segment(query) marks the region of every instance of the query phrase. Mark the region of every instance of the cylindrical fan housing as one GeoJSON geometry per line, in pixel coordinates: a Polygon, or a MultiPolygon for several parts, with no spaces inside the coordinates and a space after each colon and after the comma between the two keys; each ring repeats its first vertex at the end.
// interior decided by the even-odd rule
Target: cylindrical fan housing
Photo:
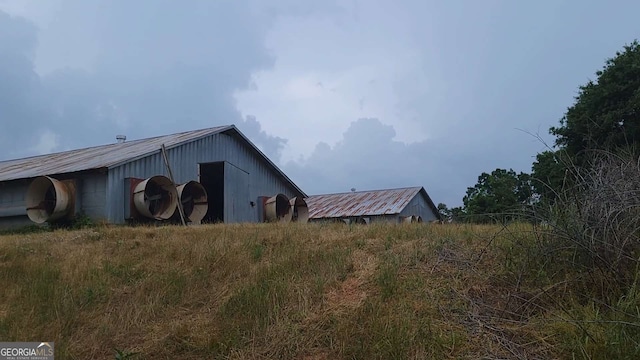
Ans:
{"type": "Polygon", "coordinates": [[[162,220],[166,220],[170,218],[176,210],[178,198],[177,191],[171,180],[164,176],[158,175],[147,179],[137,184],[134,190],[134,204],[137,211],[143,216],[151,219],[162,220]]]}
{"type": "Polygon", "coordinates": [[[181,202],[186,220],[193,223],[199,224],[206,215],[208,208],[208,199],[206,190],[198,181],[190,181],[177,187],[177,192],[180,203],[181,202]]]}
{"type": "Polygon", "coordinates": [[[34,179],[29,186],[26,195],[26,206],[27,214],[31,221],[40,224],[47,222],[51,222],[65,218],[71,215],[72,192],[64,183],[48,176],[41,176],[34,179]]]}
{"type": "Polygon", "coordinates": [[[309,219],[309,212],[307,204],[303,198],[295,197],[289,201],[291,207],[292,217],[292,221],[295,222],[306,223],[309,219]]]}
{"type": "Polygon", "coordinates": [[[265,209],[266,220],[269,222],[287,222],[291,221],[292,214],[291,212],[291,208],[288,197],[283,194],[278,194],[266,200],[265,209]]]}

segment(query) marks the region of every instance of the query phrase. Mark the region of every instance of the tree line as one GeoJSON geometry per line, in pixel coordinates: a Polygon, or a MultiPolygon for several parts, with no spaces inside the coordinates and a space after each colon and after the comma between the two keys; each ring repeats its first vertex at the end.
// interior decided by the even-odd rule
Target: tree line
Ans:
{"type": "Polygon", "coordinates": [[[595,165],[593,160],[600,153],[618,154],[634,159],[638,159],[640,139],[640,44],[635,40],[606,61],[602,69],[596,72],[596,78],[579,87],[575,101],[567,110],[558,125],[550,128],[549,133],[555,137],[554,145],[546,151],[539,153],[532,164],[531,173],[517,173],[511,169],[496,169],[489,173],[483,171],[474,186],[468,188],[463,199],[463,206],[451,208],[442,203],[437,206],[441,216],[449,221],[485,223],[535,219],[531,215],[537,208],[554,205],[558,199],[570,193],[579,182],[582,171],[595,165]]]}

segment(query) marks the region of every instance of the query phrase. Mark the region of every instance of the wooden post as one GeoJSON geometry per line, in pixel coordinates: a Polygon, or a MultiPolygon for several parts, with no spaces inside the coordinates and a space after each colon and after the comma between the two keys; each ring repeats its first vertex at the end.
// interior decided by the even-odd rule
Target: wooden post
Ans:
{"type": "MultiPolygon", "coordinates": [[[[176,184],[174,180],[171,168],[169,164],[168,158],[165,146],[163,143],[161,146],[161,151],[163,156],[164,162],[168,172],[169,178],[175,188],[176,184]]],[[[180,198],[178,198],[177,205],[182,225],[185,226],[187,225],[185,219],[184,210],[180,198]]]]}

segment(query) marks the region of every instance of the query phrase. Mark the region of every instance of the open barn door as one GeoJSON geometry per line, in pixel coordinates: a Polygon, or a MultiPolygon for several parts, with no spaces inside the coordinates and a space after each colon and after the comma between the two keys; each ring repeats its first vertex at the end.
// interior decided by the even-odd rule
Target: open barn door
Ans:
{"type": "Polygon", "coordinates": [[[200,182],[205,189],[207,194],[208,208],[207,212],[202,221],[204,223],[209,223],[222,222],[225,220],[224,215],[224,195],[225,191],[224,172],[224,162],[214,162],[212,163],[203,163],[199,165],[199,178],[200,182]]]}
{"type": "Polygon", "coordinates": [[[221,162],[205,163],[200,164],[199,174],[199,179],[207,194],[208,208],[207,213],[201,222],[205,223],[224,222],[226,223],[247,222],[255,221],[255,209],[251,206],[249,196],[249,173],[226,161],[221,162]]]}
{"type": "Polygon", "coordinates": [[[255,221],[254,208],[251,206],[249,196],[249,173],[228,162],[225,162],[224,178],[225,184],[225,214],[224,221],[228,223],[247,222],[255,221]]]}

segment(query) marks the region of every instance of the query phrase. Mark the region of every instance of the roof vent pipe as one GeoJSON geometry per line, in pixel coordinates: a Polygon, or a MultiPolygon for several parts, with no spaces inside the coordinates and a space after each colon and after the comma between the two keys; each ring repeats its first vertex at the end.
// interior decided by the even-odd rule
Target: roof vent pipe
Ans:
{"type": "Polygon", "coordinates": [[[126,136],[124,135],[116,135],[117,144],[118,143],[124,143],[126,139],[126,136]]]}

